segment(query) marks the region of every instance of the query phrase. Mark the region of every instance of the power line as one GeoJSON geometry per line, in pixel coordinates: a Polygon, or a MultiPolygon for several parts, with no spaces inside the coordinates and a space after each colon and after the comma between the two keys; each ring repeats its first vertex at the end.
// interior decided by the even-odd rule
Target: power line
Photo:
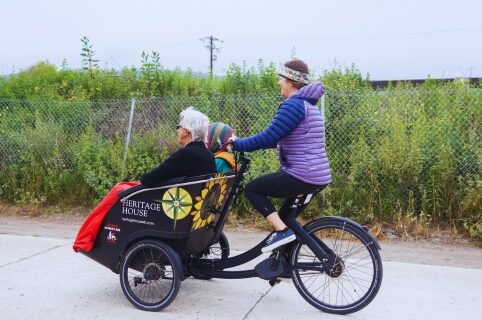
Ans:
{"type": "Polygon", "coordinates": [[[465,33],[482,31],[482,26],[475,26],[477,27],[458,28],[438,30],[431,31],[415,32],[398,33],[380,34],[369,35],[351,36],[347,35],[341,36],[331,36],[312,38],[229,38],[229,40],[238,41],[251,41],[255,40],[262,41],[280,41],[295,40],[298,42],[325,41],[350,40],[364,40],[390,38],[413,37],[435,36],[439,35],[455,33],[465,33]]]}

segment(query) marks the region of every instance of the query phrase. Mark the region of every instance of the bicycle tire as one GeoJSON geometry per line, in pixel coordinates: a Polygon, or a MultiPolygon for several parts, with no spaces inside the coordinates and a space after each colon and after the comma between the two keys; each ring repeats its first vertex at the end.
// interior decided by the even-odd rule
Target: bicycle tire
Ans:
{"type": "Polygon", "coordinates": [[[174,299],[177,295],[179,290],[183,272],[181,261],[179,256],[172,248],[160,241],[152,240],[143,240],[131,246],[121,261],[120,276],[120,281],[122,289],[127,299],[136,307],[142,310],[149,311],[158,311],[168,306],[174,299]],[[164,288],[168,288],[166,294],[164,288]]]}
{"type": "Polygon", "coordinates": [[[360,310],[368,305],[376,296],[380,288],[383,275],[382,261],[378,249],[369,235],[363,230],[341,220],[335,220],[325,221],[321,220],[310,224],[306,231],[316,239],[321,240],[336,257],[335,262],[330,270],[323,271],[306,270],[306,265],[319,266],[321,270],[321,263],[306,245],[298,242],[290,249],[290,264],[292,268],[292,277],[294,285],[303,298],[314,307],[327,313],[340,314],[349,314],[360,310]],[[304,262],[305,270],[302,269],[304,262]]]}

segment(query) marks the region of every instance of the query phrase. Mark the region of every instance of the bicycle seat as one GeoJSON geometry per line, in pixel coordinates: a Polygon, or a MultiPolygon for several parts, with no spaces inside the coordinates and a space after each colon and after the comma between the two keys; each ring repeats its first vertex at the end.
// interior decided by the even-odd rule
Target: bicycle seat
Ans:
{"type": "Polygon", "coordinates": [[[313,197],[318,191],[317,192],[311,193],[306,193],[297,195],[294,201],[294,203],[301,205],[305,205],[309,203],[311,201],[313,197]]]}

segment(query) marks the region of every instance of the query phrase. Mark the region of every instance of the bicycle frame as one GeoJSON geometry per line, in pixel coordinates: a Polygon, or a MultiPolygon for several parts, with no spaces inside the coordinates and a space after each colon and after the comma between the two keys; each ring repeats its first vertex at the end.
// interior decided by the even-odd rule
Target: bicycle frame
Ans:
{"type": "MultiPolygon", "coordinates": [[[[257,245],[249,250],[239,255],[222,260],[214,259],[209,259],[195,260],[191,266],[204,275],[211,277],[231,279],[239,279],[253,277],[259,277],[258,273],[255,269],[240,271],[224,271],[227,269],[242,265],[256,258],[262,254],[261,249],[264,245],[269,235],[257,245]]],[[[280,210],[280,216],[286,216],[285,222],[293,231],[297,236],[299,241],[308,246],[322,263],[322,266],[315,268],[321,271],[325,269],[326,265],[331,259],[325,245],[312,238],[296,220],[296,218],[310,201],[312,197],[305,196],[305,197],[297,197],[289,207],[283,206],[280,210]]],[[[228,211],[231,209],[242,190],[241,185],[245,173],[249,166],[250,160],[244,156],[244,152],[240,152],[239,157],[241,164],[239,171],[237,172],[235,181],[230,193],[226,204],[221,213],[222,221],[216,225],[215,234],[212,244],[218,240],[228,216],[228,211]]],[[[286,246],[284,246],[277,251],[283,253],[286,246]]]]}

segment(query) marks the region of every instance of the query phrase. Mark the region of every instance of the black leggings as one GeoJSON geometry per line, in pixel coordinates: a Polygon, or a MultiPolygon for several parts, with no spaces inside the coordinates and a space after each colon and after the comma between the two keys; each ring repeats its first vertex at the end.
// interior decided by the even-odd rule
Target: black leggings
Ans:
{"type": "Polygon", "coordinates": [[[325,187],[326,186],[315,185],[304,182],[282,171],[277,172],[258,177],[247,184],[245,188],[245,194],[250,202],[265,218],[276,210],[274,206],[268,198],[268,197],[281,198],[292,198],[304,193],[313,193],[325,187]]]}

